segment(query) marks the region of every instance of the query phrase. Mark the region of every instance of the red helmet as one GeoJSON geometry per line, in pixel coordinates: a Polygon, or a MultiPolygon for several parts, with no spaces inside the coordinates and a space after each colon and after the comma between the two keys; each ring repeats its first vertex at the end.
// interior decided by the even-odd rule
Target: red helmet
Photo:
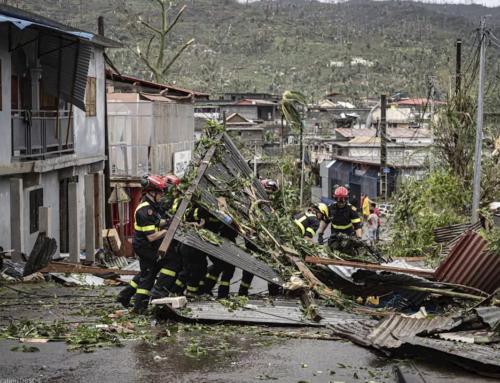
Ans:
{"type": "Polygon", "coordinates": [[[348,198],[348,190],[344,187],[339,187],[335,190],[334,197],[336,198],[341,197],[348,198]]]}
{"type": "Polygon", "coordinates": [[[164,177],[167,183],[167,187],[169,188],[174,185],[177,187],[180,185],[181,181],[181,179],[175,175],[174,174],[170,174],[164,177]]]}
{"type": "Polygon", "coordinates": [[[167,186],[168,186],[166,178],[164,178],[158,175],[148,175],[143,177],[141,181],[141,185],[144,191],[166,192],[165,191],[167,190],[167,186]]]}
{"type": "Polygon", "coordinates": [[[265,190],[272,191],[274,192],[278,190],[278,186],[276,182],[272,180],[266,179],[260,181],[261,185],[263,186],[265,190]]]}

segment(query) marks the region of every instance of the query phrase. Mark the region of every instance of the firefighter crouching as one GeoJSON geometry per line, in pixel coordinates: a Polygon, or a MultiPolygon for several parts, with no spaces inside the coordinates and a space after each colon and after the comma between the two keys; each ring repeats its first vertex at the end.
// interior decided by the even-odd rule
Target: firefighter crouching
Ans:
{"type": "Polygon", "coordinates": [[[176,258],[175,251],[169,249],[166,257],[159,262],[157,253],[162,241],[166,234],[167,221],[163,220],[162,200],[170,184],[168,180],[158,175],[151,175],[144,177],[141,181],[141,185],[145,194],[141,202],[136,209],[134,215],[134,232],[132,242],[132,246],[135,253],[139,258],[140,272],[124,290],[117,296],[117,301],[121,303],[126,307],[130,305],[130,299],[136,293],[134,311],[140,312],[143,309],[147,308],[150,292],[155,282],[156,276],[164,264],[168,264],[170,257],[176,258]]]}
{"type": "Polygon", "coordinates": [[[358,213],[352,205],[348,203],[348,190],[344,187],[338,187],[335,191],[334,198],[336,202],[328,206],[329,216],[329,221],[325,222],[322,222],[318,237],[318,244],[324,244],[323,234],[330,222],[331,224],[331,235],[333,239],[339,232],[348,235],[355,235],[360,239],[362,235],[362,230],[361,221],[358,213]]]}
{"type": "Polygon", "coordinates": [[[294,217],[296,226],[298,227],[302,236],[306,239],[314,243],[313,238],[316,232],[320,226],[320,222],[328,219],[329,212],[327,205],[323,203],[313,205],[306,213],[299,214],[294,217]]]}

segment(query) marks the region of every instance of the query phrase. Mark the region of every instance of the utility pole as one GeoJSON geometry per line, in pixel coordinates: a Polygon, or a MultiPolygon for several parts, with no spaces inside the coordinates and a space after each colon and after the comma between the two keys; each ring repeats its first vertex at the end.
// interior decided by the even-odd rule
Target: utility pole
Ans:
{"type": "Polygon", "coordinates": [[[460,91],[461,85],[461,51],[462,43],[461,39],[457,39],[456,46],[456,83],[455,94],[458,95],[460,91]]]}
{"type": "Polygon", "coordinates": [[[380,131],[380,151],[381,149],[380,156],[381,163],[380,166],[380,196],[387,202],[387,183],[388,177],[386,172],[387,166],[387,140],[386,117],[386,109],[387,105],[386,94],[381,95],[381,108],[380,131]]]}
{"type": "Polygon", "coordinates": [[[430,83],[431,87],[430,91],[431,103],[430,108],[431,106],[430,115],[430,120],[431,142],[430,163],[430,170],[431,174],[433,174],[435,170],[434,157],[432,152],[435,138],[434,135],[434,113],[435,107],[434,103],[435,83],[435,78],[432,76],[430,79],[430,83]]]}
{"type": "MultiPolygon", "coordinates": [[[[104,145],[106,159],[104,169],[104,189],[105,197],[104,195],[105,207],[105,228],[112,228],[112,217],[111,206],[108,202],[108,198],[111,196],[110,175],[110,165],[109,142],[109,129],[108,125],[107,102],[106,73],[106,69],[104,68],[104,115],[105,147],[104,145]]],[[[98,19],[98,34],[104,37],[104,20],[101,15],[98,19]]]]}
{"type": "Polygon", "coordinates": [[[475,151],[474,174],[473,190],[472,213],[472,224],[477,223],[479,220],[480,195],[481,189],[481,165],[482,143],[483,133],[482,135],[483,123],[483,108],[484,86],[485,56],[486,37],[485,28],[485,18],[482,17],[479,31],[480,37],[480,61],[479,84],[477,120],[476,140],[475,151]]]}

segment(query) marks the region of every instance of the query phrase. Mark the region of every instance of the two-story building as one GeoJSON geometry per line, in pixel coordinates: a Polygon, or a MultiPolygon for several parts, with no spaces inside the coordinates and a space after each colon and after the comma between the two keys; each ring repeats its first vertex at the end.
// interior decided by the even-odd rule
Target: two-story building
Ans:
{"type": "Polygon", "coordinates": [[[0,209],[5,218],[0,223],[0,247],[13,250],[13,261],[21,261],[21,253],[30,253],[41,226],[57,241],[61,253],[72,253],[72,261],[78,261],[80,250],[91,247],[88,252],[90,259],[99,243],[104,219],[103,171],[105,166],[105,70],[104,49],[121,45],[102,36],[78,30],[32,13],[5,5],[0,5],[0,126],[3,134],[0,143],[0,209]]]}

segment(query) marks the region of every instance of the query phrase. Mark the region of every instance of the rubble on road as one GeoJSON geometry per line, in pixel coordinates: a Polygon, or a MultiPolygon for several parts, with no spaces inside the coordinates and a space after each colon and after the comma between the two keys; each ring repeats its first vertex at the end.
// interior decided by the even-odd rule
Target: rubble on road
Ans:
{"type": "MultiPolygon", "coordinates": [[[[245,326],[258,324],[261,332],[264,326],[281,326],[327,330],[332,332],[326,335],[283,333],[284,337],[298,337],[302,339],[347,339],[362,346],[375,348],[387,354],[410,354],[425,350],[452,356],[454,362],[480,373],[500,376],[500,352],[496,349],[500,341],[500,308],[491,305],[500,303],[496,293],[500,286],[500,257],[479,233],[481,226],[468,223],[434,229],[435,239],[443,259],[435,269],[426,268],[421,257],[416,263],[408,259],[392,259],[379,248],[372,248],[361,240],[339,236],[335,249],[311,243],[300,237],[292,218],[298,207],[284,195],[270,198],[234,144],[221,126],[211,123],[195,152],[181,184],[183,198],[160,248],[159,257],[163,256],[174,241],[185,244],[284,288],[284,294],[276,298],[241,297],[216,300],[204,297],[194,301],[181,297],[160,299],[151,302],[157,318],[169,320],[160,333],[155,335],[148,334],[148,339],[170,336],[174,323],[197,326],[221,324],[245,326]],[[237,229],[239,236],[235,244],[215,234],[209,236],[201,229],[183,221],[185,213],[191,206],[201,206],[222,223],[237,229]],[[271,199],[279,204],[273,208],[271,199]]],[[[53,261],[54,241],[41,235],[26,264],[15,264],[8,260],[4,261],[3,273],[17,281],[36,270],[65,284],[100,288],[108,284],[127,283],[139,272],[139,261],[109,254],[112,244],[108,243],[108,253],[98,250],[97,264],[90,266],[53,261]]],[[[77,329],[65,324],[57,331],[28,323],[10,328],[7,335],[16,339],[25,338],[65,340],[72,349],[90,350],[94,347],[123,345],[121,340],[140,335],[139,329],[147,325],[147,321],[124,310],[109,307],[102,311],[102,323],[90,327],[78,324],[77,329]],[[89,348],[86,338],[92,339],[89,348]]],[[[117,233],[106,232],[107,238],[118,238],[117,233]]]]}

